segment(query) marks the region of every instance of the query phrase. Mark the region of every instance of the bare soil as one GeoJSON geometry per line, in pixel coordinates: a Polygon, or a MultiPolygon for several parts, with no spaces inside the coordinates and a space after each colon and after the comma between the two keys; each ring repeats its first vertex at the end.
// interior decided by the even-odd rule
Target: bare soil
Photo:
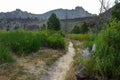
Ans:
{"type": "Polygon", "coordinates": [[[63,55],[64,55],[64,51],[62,50],[45,49],[40,50],[39,52],[28,55],[29,56],[17,57],[17,58],[16,62],[9,64],[3,65],[5,66],[0,67],[0,80],[39,80],[43,74],[45,74],[48,70],[48,69],[57,59],[63,55]]]}
{"type": "Polygon", "coordinates": [[[58,60],[56,61],[54,65],[50,68],[46,75],[45,75],[41,78],[39,79],[42,80],[65,80],[65,77],[69,70],[72,65],[73,59],[73,58],[75,55],[75,50],[74,50],[72,42],[69,42],[68,50],[67,54],[66,54],[58,60]]]}

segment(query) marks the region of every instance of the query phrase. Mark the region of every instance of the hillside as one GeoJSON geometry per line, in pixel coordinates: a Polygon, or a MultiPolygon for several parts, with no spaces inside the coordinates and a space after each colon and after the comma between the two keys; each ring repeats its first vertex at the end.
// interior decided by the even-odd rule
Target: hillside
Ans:
{"type": "Polygon", "coordinates": [[[48,18],[52,13],[56,13],[56,14],[59,18],[60,19],[66,19],[66,17],[69,19],[80,18],[93,16],[94,15],[86,11],[81,7],[76,7],[76,8],[71,10],[65,9],[58,9],[46,12],[47,13],[40,14],[36,14],[30,13],[26,11],[23,11],[19,9],[16,9],[15,11],[3,13],[2,11],[0,14],[0,19],[7,18],[7,19],[10,18],[10,19],[13,18],[11,19],[16,18],[23,18],[21,19],[28,18],[37,18],[41,20],[41,19],[44,20],[48,19],[48,18]]]}
{"type": "Polygon", "coordinates": [[[76,8],[71,10],[65,9],[58,9],[50,11],[41,15],[42,20],[43,19],[47,19],[52,13],[56,13],[57,16],[61,19],[67,19],[65,18],[69,19],[80,18],[93,16],[94,15],[86,11],[81,7],[76,7],[76,8]]]}
{"type": "MultiPolygon", "coordinates": [[[[97,16],[86,17],[80,18],[68,19],[66,22],[66,19],[61,20],[61,22],[65,24],[67,22],[69,27],[69,31],[67,32],[70,32],[73,28],[75,25],[80,26],[82,25],[80,24],[83,24],[85,22],[89,24],[90,25],[89,28],[95,31],[97,30],[98,33],[100,30],[105,28],[107,23],[109,22],[112,17],[112,12],[114,9],[114,7],[113,7],[103,13],[97,16]]],[[[63,27],[65,27],[64,25],[63,27]]]]}
{"type": "Polygon", "coordinates": [[[15,11],[3,13],[2,11],[0,14],[0,19],[5,19],[3,18],[9,19],[20,18],[24,19],[25,18],[34,18],[39,16],[31,13],[26,12],[28,11],[23,11],[19,9],[16,9],[15,11]]]}

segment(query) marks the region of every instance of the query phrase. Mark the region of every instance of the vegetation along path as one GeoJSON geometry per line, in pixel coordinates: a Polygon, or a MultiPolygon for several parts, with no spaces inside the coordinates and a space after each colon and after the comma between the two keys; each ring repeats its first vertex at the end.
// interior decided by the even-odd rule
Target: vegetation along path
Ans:
{"type": "Polygon", "coordinates": [[[73,58],[75,54],[75,53],[72,42],[69,42],[68,50],[67,54],[66,54],[57,61],[56,62],[49,70],[47,74],[43,76],[40,80],[64,80],[66,75],[70,68],[73,60],[73,58]]]}

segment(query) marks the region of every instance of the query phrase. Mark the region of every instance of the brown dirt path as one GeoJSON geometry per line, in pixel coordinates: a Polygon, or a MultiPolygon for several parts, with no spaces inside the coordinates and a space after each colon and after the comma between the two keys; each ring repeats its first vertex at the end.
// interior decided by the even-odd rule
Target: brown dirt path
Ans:
{"type": "Polygon", "coordinates": [[[69,70],[71,66],[73,61],[73,57],[75,56],[75,50],[74,50],[72,42],[69,42],[68,50],[67,54],[66,54],[58,60],[57,60],[53,66],[49,69],[47,74],[43,76],[40,80],[64,80],[66,75],[69,70]]]}

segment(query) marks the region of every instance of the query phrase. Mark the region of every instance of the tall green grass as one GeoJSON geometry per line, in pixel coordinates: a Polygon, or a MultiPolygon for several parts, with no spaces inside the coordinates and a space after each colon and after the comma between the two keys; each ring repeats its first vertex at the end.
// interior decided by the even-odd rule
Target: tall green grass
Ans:
{"type": "Polygon", "coordinates": [[[97,36],[96,34],[89,34],[89,39],[87,39],[85,43],[85,47],[90,47],[88,48],[92,49],[94,43],[95,45],[95,42],[94,42],[97,36]]]}
{"type": "Polygon", "coordinates": [[[47,47],[56,49],[60,48],[61,49],[65,49],[66,42],[65,39],[65,35],[60,31],[44,30],[46,31],[41,31],[42,36],[43,34],[42,38],[42,42],[44,47],[47,47]]]}
{"type": "Polygon", "coordinates": [[[9,49],[2,45],[2,43],[0,43],[0,64],[8,62],[10,62],[14,61],[12,57],[11,52],[9,49]]]}
{"type": "Polygon", "coordinates": [[[89,34],[68,34],[67,37],[74,40],[85,41],[90,39],[90,38],[89,34]]]}
{"type": "Polygon", "coordinates": [[[36,52],[42,47],[47,47],[57,49],[65,49],[65,43],[64,34],[61,33],[63,32],[57,31],[59,32],[55,31],[38,31],[34,32],[22,30],[18,30],[16,31],[9,31],[11,32],[0,31],[0,42],[2,43],[1,46],[0,60],[3,60],[3,57],[5,61],[8,61],[6,60],[10,58],[6,58],[9,57],[10,55],[8,54],[8,56],[7,55],[7,53],[10,53],[9,52],[10,49],[11,52],[12,50],[12,53],[19,54],[19,55],[33,53],[31,52],[36,52]],[[5,51],[6,51],[8,51],[8,52],[7,52],[4,52],[3,49],[4,50],[5,48],[5,51]],[[6,49],[9,48],[7,50],[6,49]],[[3,50],[3,52],[2,54],[2,52],[3,50]],[[4,56],[5,54],[6,56],[4,56]],[[2,47],[3,46],[5,47],[2,47]]]}
{"type": "Polygon", "coordinates": [[[47,46],[55,49],[60,48],[60,49],[64,49],[65,47],[65,42],[64,38],[59,35],[52,35],[48,37],[47,40],[47,46]]]}
{"type": "Polygon", "coordinates": [[[95,43],[97,47],[96,46],[96,51],[95,55],[90,58],[92,59],[89,59],[85,60],[80,58],[79,60],[81,64],[85,66],[89,75],[91,76],[91,75],[95,77],[99,77],[103,80],[120,80],[120,53],[120,21],[117,21],[113,20],[113,21],[109,23],[106,30],[102,30],[98,35],[98,36],[95,37],[97,38],[94,38],[89,41],[89,39],[86,44],[87,45],[89,45],[90,42],[90,46],[94,44],[92,43],[95,43]]]}
{"type": "Polygon", "coordinates": [[[108,26],[108,28],[100,33],[96,40],[95,40],[97,47],[95,60],[96,62],[96,70],[99,74],[103,76],[107,76],[108,80],[110,78],[120,79],[120,71],[119,73],[120,69],[120,21],[116,22],[118,21],[112,21],[108,26]]]}
{"type": "Polygon", "coordinates": [[[4,42],[4,45],[10,48],[13,52],[18,53],[26,53],[35,52],[40,49],[42,41],[41,43],[41,35],[39,33],[35,32],[34,33],[32,32],[21,30],[17,31],[9,32],[5,32],[1,33],[1,35],[0,36],[1,36],[0,40],[3,44],[4,42]]]}

